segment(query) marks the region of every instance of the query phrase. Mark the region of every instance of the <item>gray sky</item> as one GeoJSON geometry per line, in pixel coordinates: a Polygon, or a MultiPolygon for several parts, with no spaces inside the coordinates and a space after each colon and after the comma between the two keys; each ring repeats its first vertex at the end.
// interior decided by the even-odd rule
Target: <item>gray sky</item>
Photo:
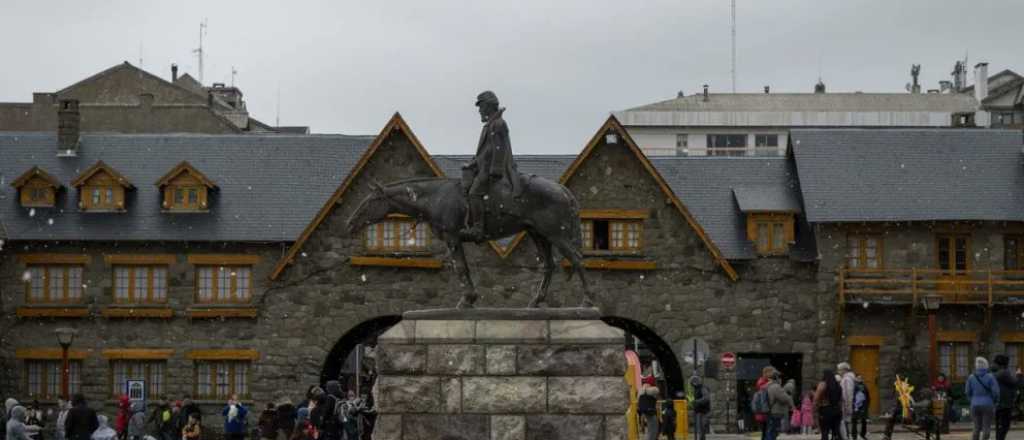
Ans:
{"type": "MultiPolygon", "coordinates": [[[[208,18],[206,82],[230,82],[231,65],[239,71],[236,83],[243,90],[251,115],[273,125],[279,87],[282,125],[310,125],[315,132],[376,134],[394,111],[400,111],[432,153],[473,153],[480,125],[473,103],[477,92],[493,88],[504,104],[516,153],[577,153],[611,111],[674,97],[676,92],[696,93],[704,82],[714,91],[730,90],[730,0],[642,1],[570,0],[455,1],[443,0],[331,1],[37,1],[5,2],[0,18],[3,61],[0,101],[31,101],[31,92],[56,90],[124,60],[138,65],[141,44],[144,68],[168,79],[171,61],[195,76],[198,22],[208,18]]],[[[766,83],[775,91],[811,91],[820,71],[830,91],[900,92],[909,80],[910,63],[921,63],[923,88],[937,88],[937,81],[947,78],[955,60],[968,53],[970,65],[988,60],[991,74],[1007,68],[1024,72],[1024,4],[1018,0],[953,1],[937,0],[737,0],[738,91],[758,92],[766,83]]]]}

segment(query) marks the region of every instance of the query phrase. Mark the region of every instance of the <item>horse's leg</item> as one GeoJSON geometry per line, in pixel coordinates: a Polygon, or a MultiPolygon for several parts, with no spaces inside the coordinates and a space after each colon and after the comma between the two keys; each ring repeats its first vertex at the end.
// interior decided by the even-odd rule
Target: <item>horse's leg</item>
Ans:
{"type": "Polygon", "coordinates": [[[536,292],[535,296],[530,302],[528,307],[533,308],[537,308],[542,301],[546,303],[547,292],[554,272],[556,267],[553,257],[551,243],[541,235],[530,230],[529,234],[537,249],[539,258],[541,259],[544,266],[543,271],[543,279],[536,292]]]}
{"type": "Polygon", "coordinates": [[[475,291],[475,286],[472,280],[461,241],[455,241],[448,244],[450,255],[456,275],[462,279],[463,287],[463,294],[456,307],[460,309],[465,308],[473,308],[478,297],[475,291]]]}
{"type": "Polygon", "coordinates": [[[563,239],[559,239],[554,242],[554,244],[562,255],[569,260],[573,272],[577,274],[582,285],[583,291],[583,296],[582,307],[593,307],[595,304],[591,295],[588,283],[585,276],[585,270],[583,262],[583,256],[581,251],[567,240],[563,239]]]}

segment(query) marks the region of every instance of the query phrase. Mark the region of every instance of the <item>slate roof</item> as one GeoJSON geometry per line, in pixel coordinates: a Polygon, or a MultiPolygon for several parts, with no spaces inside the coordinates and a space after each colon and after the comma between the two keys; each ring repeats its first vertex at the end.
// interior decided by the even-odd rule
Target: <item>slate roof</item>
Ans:
{"type": "MultiPolygon", "coordinates": [[[[562,175],[576,157],[575,155],[516,155],[515,160],[519,171],[526,174],[532,174],[558,182],[562,175]]],[[[461,177],[461,166],[472,159],[473,155],[433,155],[432,158],[438,166],[449,177],[461,177]]]]}
{"type": "Polygon", "coordinates": [[[740,211],[745,213],[754,212],[786,212],[799,213],[801,209],[797,194],[793,187],[787,184],[776,184],[774,185],[750,186],[740,186],[733,188],[733,193],[736,199],[740,211]]]}
{"type": "Polygon", "coordinates": [[[791,131],[790,143],[796,162],[805,210],[810,222],[969,220],[995,221],[1024,221],[1024,161],[1021,156],[1024,143],[1021,131],[965,129],[800,129],[791,131]]]}
{"type": "Polygon", "coordinates": [[[160,135],[83,135],[78,158],[57,158],[55,133],[0,133],[0,219],[10,240],[64,240],[227,241],[260,242],[294,241],[356,163],[372,140],[373,136],[316,135],[200,135],[182,134],[160,135]],[[132,181],[137,188],[126,193],[127,213],[80,213],[77,208],[78,194],[67,183],[100,159],[132,181]],[[154,183],[183,160],[217,182],[219,188],[211,193],[209,214],[169,214],[161,212],[161,195],[154,183]],[[65,189],[58,193],[56,208],[38,208],[31,210],[20,207],[16,190],[8,182],[36,165],[65,184],[65,189]]]}
{"type": "MultiPolygon", "coordinates": [[[[752,259],[758,257],[753,245],[746,237],[746,219],[734,194],[736,188],[772,188],[772,192],[789,192],[789,196],[777,196],[776,201],[785,201],[785,207],[794,202],[799,207],[798,195],[799,190],[792,162],[783,157],[650,157],[651,162],[669,185],[675,194],[696,218],[726,259],[752,259]]],[[[805,242],[812,239],[800,235],[798,230],[797,248],[813,248],[813,243],[805,242]]],[[[809,230],[805,223],[799,221],[796,228],[809,230]]],[[[803,253],[794,253],[794,258],[804,259],[803,253]]]]}

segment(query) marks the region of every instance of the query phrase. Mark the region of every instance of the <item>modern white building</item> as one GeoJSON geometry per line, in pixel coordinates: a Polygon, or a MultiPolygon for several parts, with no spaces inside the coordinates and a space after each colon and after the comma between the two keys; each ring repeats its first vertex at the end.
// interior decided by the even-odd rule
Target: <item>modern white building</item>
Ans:
{"type": "MultiPolygon", "coordinates": [[[[989,113],[980,110],[979,103],[985,99],[988,87],[954,90],[933,90],[926,93],[827,93],[824,84],[819,81],[813,93],[772,93],[766,86],[765,93],[711,93],[705,85],[703,93],[671,99],[625,110],[614,113],[647,155],[728,156],[784,155],[789,129],[803,127],[912,127],[921,128],[974,126],[985,127],[989,125],[989,113]]],[[[975,78],[987,78],[987,65],[983,63],[975,68],[975,78]]]]}

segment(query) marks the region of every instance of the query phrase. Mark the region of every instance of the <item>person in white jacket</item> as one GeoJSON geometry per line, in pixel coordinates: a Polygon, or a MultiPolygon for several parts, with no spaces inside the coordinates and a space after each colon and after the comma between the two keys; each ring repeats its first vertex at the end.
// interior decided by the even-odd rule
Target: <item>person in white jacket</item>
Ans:
{"type": "Polygon", "coordinates": [[[109,419],[103,415],[99,415],[97,418],[99,426],[93,433],[91,437],[92,440],[115,440],[117,437],[117,432],[113,429],[109,427],[109,419]]]}
{"type": "Polygon", "coordinates": [[[850,434],[850,426],[852,421],[854,405],[854,397],[856,381],[856,377],[851,368],[850,364],[846,362],[840,362],[837,366],[839,381],[842,391],[842,421],[840,431],[843,440],[852,440],[850,434]]]}

